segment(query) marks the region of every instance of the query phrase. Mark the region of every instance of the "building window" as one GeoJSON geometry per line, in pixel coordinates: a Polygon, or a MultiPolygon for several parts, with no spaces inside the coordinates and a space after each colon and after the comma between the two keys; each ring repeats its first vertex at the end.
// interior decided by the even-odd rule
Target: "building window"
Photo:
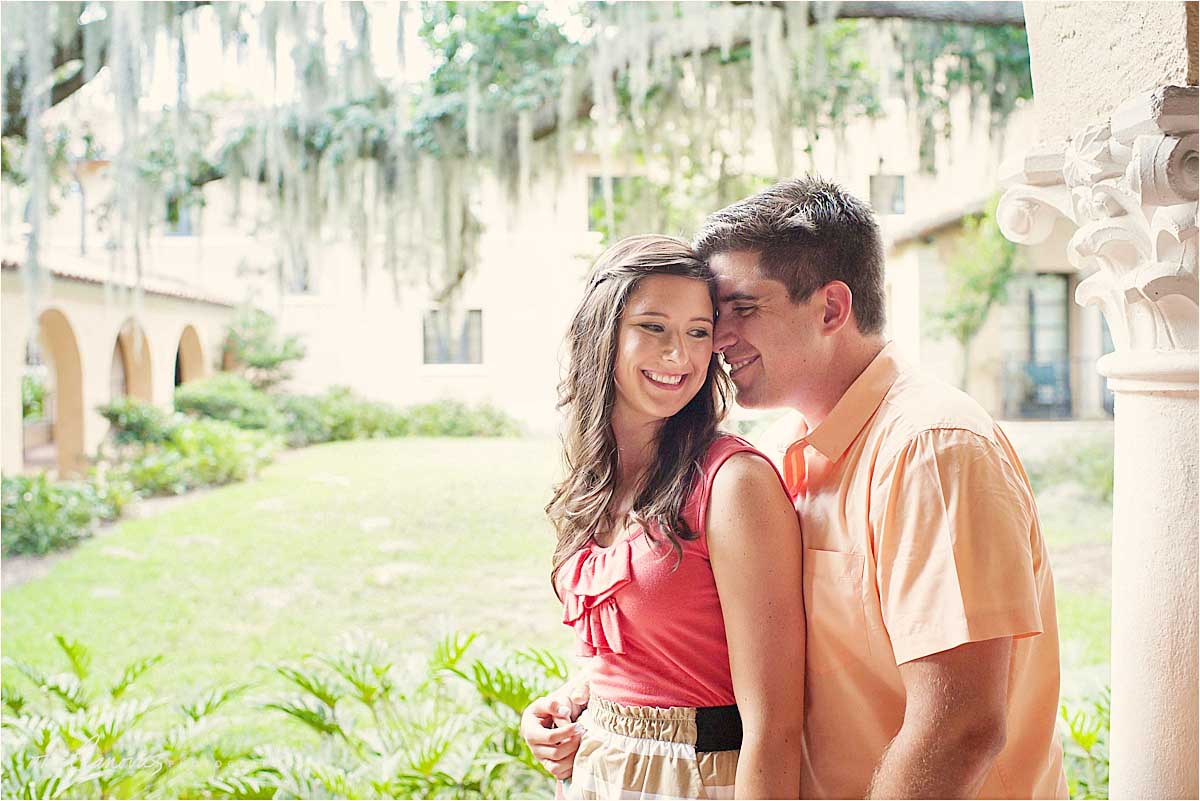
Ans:
{"type": "Polygon", "coordinates": [[[1066,418],[1072,415],[1072,391],[1070,381],[1069,311],[1070,307],[1069,276],[1065,274],[1037,274],[1017,283],[1015,295],[1024,305],[1023,348],[1011,355],[1006,367],[1005,384],[1005,413],[1007,417],[1030,418],[1066,418]]]}
{"type": "Polygon", "coordinates": [[[423,358],[424,364],[482,364],[482,313],[479,309],[454,312],[434,308],[426,313],[423,323],[424,344],[423,358]]]}
{"type": "Polygon", "coordinates": [[[165,218],[165,233],[169,236],[190,236],[194,235],[192,220],[193,209],[191,205],[183,201],[178,197],[168,197],[165,218]]]}
{"type": "MultiPolygon", "coordinates": [[[[1115,397],[1107,379],[1100,381],[1102,407],[1110,418],[1114,415],[1115,405],[1115,397]]],[[[1102,341],[1102,356],[1114,352],[1115,347],[1107,321],[1101,314],[1100,320],[1102,341]]]]}

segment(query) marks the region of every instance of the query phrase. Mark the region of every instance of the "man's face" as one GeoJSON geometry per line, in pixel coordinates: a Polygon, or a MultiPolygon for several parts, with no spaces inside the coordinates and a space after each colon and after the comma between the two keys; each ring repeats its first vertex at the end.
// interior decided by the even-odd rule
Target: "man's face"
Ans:
{"type": "Polygon", "coordinates": [[[737,391],[737,402],[745,408],[793,408],[804,412],[809,387],[824,374],[824,352],[829,343],[821,335],[823,303],[818,292],[800,304],[791,302],[786,286],[780,281],[764,276],[759,267],[759,253],[747,251],[733,251],[714,254],[708,262],[718,278],[718,317],[714,338],[714,350],[722,355],[737,391]]]}

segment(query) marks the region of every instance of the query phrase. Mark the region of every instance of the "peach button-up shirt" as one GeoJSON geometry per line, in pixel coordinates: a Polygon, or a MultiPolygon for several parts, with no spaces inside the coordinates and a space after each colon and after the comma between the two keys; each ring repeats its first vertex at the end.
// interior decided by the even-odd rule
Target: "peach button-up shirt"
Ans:
{"type": "Polygon", "coordinates": [[[792,430],[786,450],[775,449],[800,518],[805,546],[804,590],[807,626],[806,716],[801,788],[806,798],[864,798],[882,754],[903,723],[906,697],[898,665],[968,643],[1001,637],[1013,637],[1005,746],[986,777],[980,798],[1067,798],[1061,747],[1055,730],[1059,705],[1059,647],[1053,581],[1030,484],[1008,439],[982,408],[965,394],[907,367],[888,344],[848,390],[823,423],[809,432],[802,421],[792,430]]]}

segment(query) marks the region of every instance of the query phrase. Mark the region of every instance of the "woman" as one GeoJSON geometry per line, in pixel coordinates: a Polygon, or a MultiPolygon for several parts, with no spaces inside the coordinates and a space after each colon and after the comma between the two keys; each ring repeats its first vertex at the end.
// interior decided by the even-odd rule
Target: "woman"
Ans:
{"type": "Polygon", "coordinates": [[[590,701],[567,795],[571,797],[798,797],[802,716],[804,641],[800,536],[796,517],[775,468],[744,441],[717,432],[725,410],[728,380],[712,352],[716,285],[706,267],[682,241],[662,236],[638,236],[620,241],[598,259],[568,334],[570,365],[559,396],[568,419],[564,436],[566,475],[546,510],[559,536],[551,579],[589,665],[590,701]]]}

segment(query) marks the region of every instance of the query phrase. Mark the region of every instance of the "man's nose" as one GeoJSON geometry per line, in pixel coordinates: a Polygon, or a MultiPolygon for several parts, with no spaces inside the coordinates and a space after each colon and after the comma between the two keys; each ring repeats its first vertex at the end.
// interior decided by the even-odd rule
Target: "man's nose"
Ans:
{"type": "Polygon", "coordinates": [[[718,354],[723,352],[727,348],[733,345],[737,340],[732,322],[725,318],[718,318],[714,328],[713,347],[713,351],[718,354]]]}

